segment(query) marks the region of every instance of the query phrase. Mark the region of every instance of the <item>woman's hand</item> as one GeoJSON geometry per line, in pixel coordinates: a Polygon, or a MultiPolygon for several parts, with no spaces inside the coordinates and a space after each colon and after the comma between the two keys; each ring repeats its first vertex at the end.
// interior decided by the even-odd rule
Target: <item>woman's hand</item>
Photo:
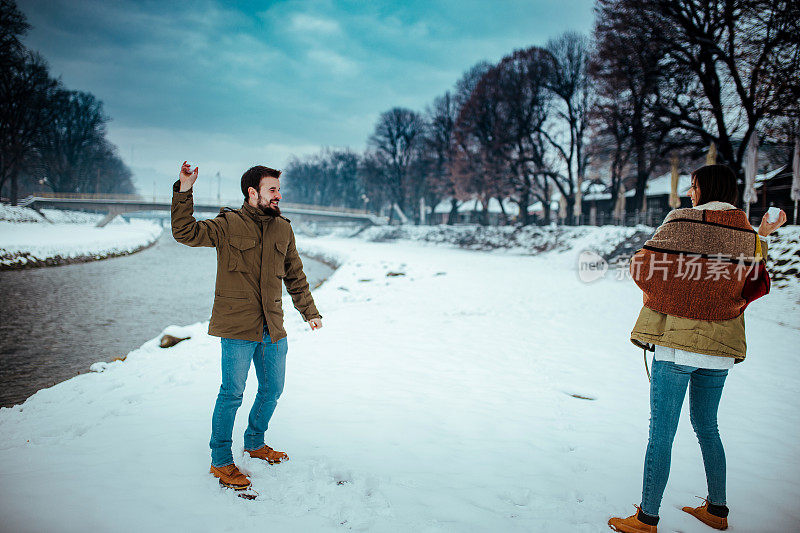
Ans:
{"type": "Polygon", "coordinates": [[[758,229],[758,234],[763,237],[768,236],[787,221],[787,217],[786,213],[781,209],[777,221],[773,223],[769,222],[768,213],[765,213],[758,229]]]}

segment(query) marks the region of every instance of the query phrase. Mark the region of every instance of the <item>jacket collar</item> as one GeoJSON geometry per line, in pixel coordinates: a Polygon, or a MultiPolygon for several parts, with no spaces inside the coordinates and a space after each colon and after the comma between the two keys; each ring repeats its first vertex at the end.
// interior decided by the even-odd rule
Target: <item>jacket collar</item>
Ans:
{"type": "Polygon", "coordinates": [[[731,204],[725,202],[717,201],[712,201],[694,207],[694,209],[701,210],[724,210],[722,211],[733,210],[737,208],[731,204]]]}
{"type": "Polygon", "coordinates": [[[268,222],[274,219],[274,215],[264,213],[259,209],[252,206],[247,202],[245,201],[243,205],[241,210],[257,223],[263,223],[268,222]]]}

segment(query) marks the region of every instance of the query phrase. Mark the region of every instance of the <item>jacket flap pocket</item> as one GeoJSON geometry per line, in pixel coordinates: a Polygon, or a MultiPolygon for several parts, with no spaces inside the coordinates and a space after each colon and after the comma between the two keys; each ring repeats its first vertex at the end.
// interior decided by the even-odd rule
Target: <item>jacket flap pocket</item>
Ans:
{"type": "Polygon", "coordinates": [[[278,252],[283,255],[286,255],[288,246],[288,241],[286,242],[276,241],[275,245],[278,252]]]}
{"type": "Polygon", "coordinates": [[[232,235],[229,241],[231,246],[242,251],[247,250],[256,246],[256,239],[252,237],[244,236],[232,235]]]}
{"type": "Polygon", "coordinates": [[[215,291],[215,296],[219,297],[237,299],[241,299],[245,300],[249,299],[248,291],[244,290],[223,289],[219,289],[215,291]]]}

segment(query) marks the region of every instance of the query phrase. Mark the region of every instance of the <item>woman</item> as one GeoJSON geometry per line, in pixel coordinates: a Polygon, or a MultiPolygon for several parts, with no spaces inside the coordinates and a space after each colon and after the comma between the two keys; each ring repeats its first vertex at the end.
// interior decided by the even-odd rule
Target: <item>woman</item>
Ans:
{"type": "Polygon", "coordinates": [[[708,165],[693,172],[689,195],[693,207],[671,211],[654,235],[631,260],[631,273],[644,293],[644,304],[631,335],[631,342],[654,353],[650,391],[651,411],[649,440],[645,457],[642,500],[637,513],[627,518],[611,518],[608,525],[616,531],[627,533],[656,533],[661,501],[669,473],[672,445],[687,387],[689,394],[691,421],[701,447],[708,487],[708,496],[701,507],[683,507],[685,511],[715,529],[727,529],[725,456],[717,425],[717,411],[727,373],[734,363],[744,361],[746,348],[743,312],[749,301],[768,292],[768,278],[763,267],[767,243],[759,237],[766,237],[786,222],[786,215],[782,210],[777,221],[770,223],[766,213],[756,235],[743,212],[734,206],[737,200],[736,176],[731,169],[723,165],[708,165]]]}

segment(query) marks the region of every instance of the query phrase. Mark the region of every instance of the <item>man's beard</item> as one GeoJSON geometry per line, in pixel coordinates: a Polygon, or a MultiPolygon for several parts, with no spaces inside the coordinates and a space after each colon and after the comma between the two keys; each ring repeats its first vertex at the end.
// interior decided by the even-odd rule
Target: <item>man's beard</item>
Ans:
{"type": "Polygon", "coordinates": [[[276,216],[276,217],[281,215],[281,211],[277,204],[273,207],[267,202],[262,202],[262,198],[259,196],[258,202],[257,204],[259,208],[265,215],[276,216]]]}

